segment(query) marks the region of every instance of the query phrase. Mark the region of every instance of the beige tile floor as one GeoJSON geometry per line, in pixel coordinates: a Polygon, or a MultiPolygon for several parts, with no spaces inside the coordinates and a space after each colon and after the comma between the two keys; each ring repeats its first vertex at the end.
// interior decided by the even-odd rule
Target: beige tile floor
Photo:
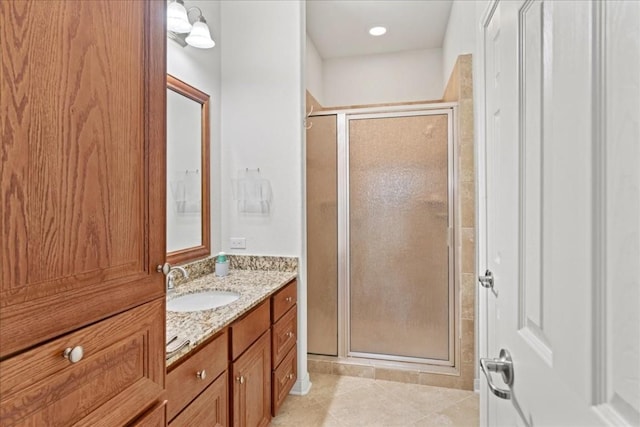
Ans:
{"type": "Polygon", "coordinates": [[[479,397],[474,392],[436,387],[354,377],[311,373],[312,388],[307,396],[289,395],[280,410],[279,415],[272,420],[271,426],[320,427],[424,426],[479,426],[479,397]]]}

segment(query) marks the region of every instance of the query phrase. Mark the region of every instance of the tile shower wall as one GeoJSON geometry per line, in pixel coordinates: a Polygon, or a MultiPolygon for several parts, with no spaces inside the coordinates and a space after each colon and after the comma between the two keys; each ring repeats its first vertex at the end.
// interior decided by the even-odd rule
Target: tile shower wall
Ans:
{"type": "Polygon", "coordinates": [[[473,88],[472,77],[472,54],[458,56],[443,97],[444,102],[458,102],[458,140],[456,161],[458,169],[457,192],[457,226],[459,231],[457,238],[457,260],[456,273],[458,280],[460,303],[461,340],[460,344],[461,352],[460,377],[442,378],[432,378],[431,374],[424,375],[422,384],[445,386],[472,390],[474,381],[476,364],[475,347],[475,309],[476,305],[475,290],[475,195],[474,140],[473,88]]]}

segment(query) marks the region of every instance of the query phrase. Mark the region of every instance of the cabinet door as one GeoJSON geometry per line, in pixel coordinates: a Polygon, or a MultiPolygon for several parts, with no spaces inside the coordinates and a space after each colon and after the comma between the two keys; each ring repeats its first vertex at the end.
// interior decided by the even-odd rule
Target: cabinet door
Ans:
{"type": "Polygon", "coordinates": [[[265,426],[269,424],[271,417],[271,393],[270,368],[271,364],[270,351],[270,331],[267,331],[239,358],[233,364],[233,426],[238,427],[246,427],[265,426]]]}
{"type": "Polygon", "coordinates": [[[0,163],[0,348],[1,358],[163,295],[165,278],[155,270],[165,259],[165,42],[164,21],[165,1],[63,0],[40,1],[16,0],[0,2],[0,125],[2,136],[0,163]]]}
{"type": "Polygon", "coordinates": [[[227,370],[210,385],[210,386],[170,423],[170,427],[209,426],[228,426],[228,392],[227,370]]]}

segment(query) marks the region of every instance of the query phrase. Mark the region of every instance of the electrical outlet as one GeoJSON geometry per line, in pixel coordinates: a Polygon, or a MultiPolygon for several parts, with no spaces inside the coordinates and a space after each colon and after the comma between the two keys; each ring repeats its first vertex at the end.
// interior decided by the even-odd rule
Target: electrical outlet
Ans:
{"type": "Polygon", "coordinates": [[[241,237],[237,237],[235,238],[230,238],[230,248],[233,249],[246,249],[246,238],[241,237]]]}

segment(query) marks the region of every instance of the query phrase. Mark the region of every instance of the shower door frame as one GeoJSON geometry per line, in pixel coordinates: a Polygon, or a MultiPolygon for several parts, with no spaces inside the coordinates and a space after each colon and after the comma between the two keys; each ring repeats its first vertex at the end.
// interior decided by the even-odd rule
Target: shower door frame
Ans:
{"type": "Polygon", "coordinates": [[[432,103],[430,104],[413,104],[397,106],[375,107],[318,111],[309,116],[317,116],[336,115],[337,135],[337,178],[338,266],[337,291],[338,323],[338,358],[381,366],[386,366],[390,362],[395,366],[415,368],[417,364],[423,367],[434,367],[433,371],[441,373],[459,373],[460,348],[459,343],[461,336],[460,325],[457,318],[459,302],[459,279],[456,273],[458,265],[456,250],[459,246],[459,230],[455,225],[457,210],[456,198],[457,190],[457,146],[457,103],[432,103]],[[350,351],[350,318],[350,269],[349,168],[349,124],[350,120],[420,116],[431,115],[447,115],[448,172],[448,231],[449,273],[448,277],[449,303],[449,354],[448,360],[410,357],[350,351]]]}

